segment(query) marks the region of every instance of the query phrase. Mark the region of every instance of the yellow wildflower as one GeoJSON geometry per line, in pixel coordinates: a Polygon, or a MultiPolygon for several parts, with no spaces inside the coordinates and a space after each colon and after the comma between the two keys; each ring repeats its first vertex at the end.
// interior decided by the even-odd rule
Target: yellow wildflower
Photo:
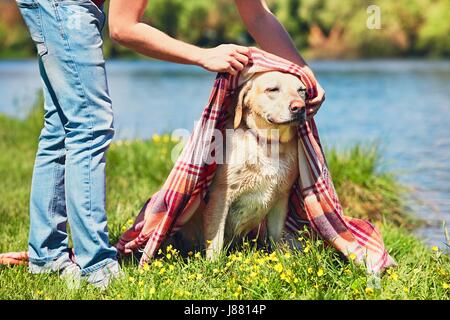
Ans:
{"type": "Polygon", "coordinates": [[[151,295],[155,293],[156,291],[157,290],[153,287],[149,289],[149,292],[151,295]]]}
{"type": "Polygon", "coordinates": [[[196,252],[198,253],[195,253],[194,257],[196,258],[200,258],[201,257],[201,253],[200,252],[196,252]]]}
{"type": "Polygon", "coordinates": [[[194,274],[192,274],[187,277],[189,278],[187,279],[192,280],[196,278],[196,275],[194,274]]]}
{"type": "Polygon", "coordinates": [[[438,270],[440,275],[446,276],[447,274],[447,273],[443,268],[439,268],[439,270],[438,270]]]}
{"type": "Polygon", "coordinates": [[[439,250],[440,249],[436,246],[433,246],[431,249],[433,250],[431,251],[438,252],[439,250]]]}
{"type": "Polygon", "coordinates": [[[398,279],[398,274],[394,272],[388,277],[394,281],[397,281],[398,279]]]}
{"type": "Polygon", "coordinates": [[[292,282],[291,281],[289,276],[284,272],[282,274],[281,272],[280,278],[288,283],[292,282]]]}
{"type": "Polygon", "coordinates": [[[143,282],[142,280],[138,282],[138,286],[142,287],[144,284],[144,280],[143,282]]]}
{"type": "Polygon", "coordinates": [[[134,283],[135,281],[136,280],[132,277],[130,277],[128,278],[129,282],[134,283]]]}
{"type": "Polygon", "coordinates": [[[191,252],[190,250],[188,253],[188,256],[192,256],[193,254],[192,250],[191,252]]]}
{"type": "Polygon", "coordinates": [[[402,292],[409,293],[409,288],[408,287],[404,287],[403,290],[404,291],[402,292]]]}
{"type": "Polygon", "coordinates": [[[450,284],[448,283],[443,283],[442,286],[443,289],[449,289],[450,288],[450,284]]]}
{"type": "Polygon", "coordinates": [[[279,263],[274,266],[274,270],[280,273],[283,271],[283,265],[280,263],[279,263]]]}
{"type": "Polygon", "coordinates": [[[161,138],[158,134],[154,134],[152,137],[153,142],[155,143],[159,143],[161,140],[161,138]]]}
{"type": "Polygon", "coordinates": [[[307,270],[307,271],[309,274],[313,273],[313,268],[311,267],[310,266],[307,270]]]}
{"type": "Polygon", "coordinates": [[[356,259],[356,255],[353,253],[352,253],[347,257],[352,261],[354,261],[356,259]]]}
{"type": "Polygon", "coordinates": [[[324,271],[321,267],[317,272],[317,276],[321,277],[322,276],[324,275],[324,271]]]}
{"type": "Polygon", "coordinates": [[[365,293],[368,295],[372,295],[374,292],[373,288],[368,287],[366,288],[365,289],[365,293]]]}
{"type": "Polygon", "coordinates": [[[166,271],[166,270],[164,267],[160,269],[159,274],[161,275],[165,273],[166,271]]]}
{"type": "Polygon", "coordinates": [[[144,271],[148,271],[149,269],[149,265],[146,263],[145,263],[142,268],[144,271]]]}
{"type": "Polygon", "coordinates": [[[157,268],[162,267],[163,263],[159,260],[155,260],[153,263],[153,265],[157,268]]]}

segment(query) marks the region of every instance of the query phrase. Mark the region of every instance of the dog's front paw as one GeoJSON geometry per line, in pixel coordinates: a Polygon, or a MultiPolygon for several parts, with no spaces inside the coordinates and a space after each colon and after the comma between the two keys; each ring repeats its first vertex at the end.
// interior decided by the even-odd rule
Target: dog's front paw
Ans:
{"type": "Polygon", "coordinates": [[[213,241],[207,241],[206,250],[206,256],[207,260],[212,261],[217,261],[220,255],[221,251],[221,249],[217,242],[213,241]]]}

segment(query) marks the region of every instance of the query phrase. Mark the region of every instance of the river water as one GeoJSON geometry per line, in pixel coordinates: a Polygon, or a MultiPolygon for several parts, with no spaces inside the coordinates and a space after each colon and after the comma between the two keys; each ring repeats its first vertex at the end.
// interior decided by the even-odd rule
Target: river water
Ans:
{"type": "MultiPolygon", "coordinates": [[[[450,223],[450,61],[409,61],[373,60],[368,61],[320,61],[311,64],[327,94],[327,101],[316,117],[322,140],[326,146],[344,148],[356,143],[378,142],[383,151],[385,169],[394,171],[402,182],[414,188],[416,196],[422,203],[411,202],[411,206],[417,216],[430,224],[417,230],[417,234],[430,244],[442,246],[445,239],[441,222],[450,223]]],[[[148,61],[108,61],[107,65],[111,95],[113,99],[115,115],[116,139],[150,138],[154,133],[166,133],[178,128],[192,129],[194,121],[198,118],[208,98],[214,75],[195,67],[148,61]]],[[[0,113],[21,118],[27,115],[36,98],[40,85],[36,61],[0,61],[0,113]]]]}

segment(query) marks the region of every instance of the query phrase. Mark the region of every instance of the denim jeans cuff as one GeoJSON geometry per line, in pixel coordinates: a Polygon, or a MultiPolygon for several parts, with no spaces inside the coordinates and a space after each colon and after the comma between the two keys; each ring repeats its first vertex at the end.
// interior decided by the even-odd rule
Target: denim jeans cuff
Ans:
{"type": "Polygon", "coordinates": [[[118,265],[118,262],[116,258],[108,258],[104,260],[103,260],[100,262],[87,268],[82,269],[82,275],[83,277],[88,276],[99,271],[99,270],[104,269],[110,264],[114,264],[117,263],[118,265]]]}
{"type": "Polygon", "coordinates": [[[33,274],[37,274],[57,272],[61,271],[68,266],[74,264],[70,257],[68,253],[64,252],[55,257],[51,257],[43,259],[37,259],[29,258],[29,262],[28,271],[33,274]]]}
{"type": "Polygon", "coordinates": [[[122,277],[123,273],[117,260],[111,259],[107,259],[89,268],[82,270],[82,276],[87,282],[96,287],[102,290],[106,289],[113,280],[122,277]]]}

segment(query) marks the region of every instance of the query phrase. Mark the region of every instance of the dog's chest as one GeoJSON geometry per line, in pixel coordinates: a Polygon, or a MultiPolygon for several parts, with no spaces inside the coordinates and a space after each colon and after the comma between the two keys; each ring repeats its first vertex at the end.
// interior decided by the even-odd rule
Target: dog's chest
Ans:
{"type": "MultiPolygon", "coordinates": [[[[297,170],[298,166],[296,149],[292,149],[290,153],[279,154],[278,157],[269,156],[266,152],[257,146],[250,143],[246,151],[246,155],[239,160],[245,160],[241,163],[233,163],[228,165],[228,181],[231,190],[230,199],[230,206],[227,223],[228,233],[232,233],[235,235],[244,235],[258,225],[267,215],[276,202],[282,197],[286,197],[293,182],[297,175],[297,170]]],[[[245,147],[241,146],[240,148],[236,148],[237,152],[242,153],[245,147]]]]}

